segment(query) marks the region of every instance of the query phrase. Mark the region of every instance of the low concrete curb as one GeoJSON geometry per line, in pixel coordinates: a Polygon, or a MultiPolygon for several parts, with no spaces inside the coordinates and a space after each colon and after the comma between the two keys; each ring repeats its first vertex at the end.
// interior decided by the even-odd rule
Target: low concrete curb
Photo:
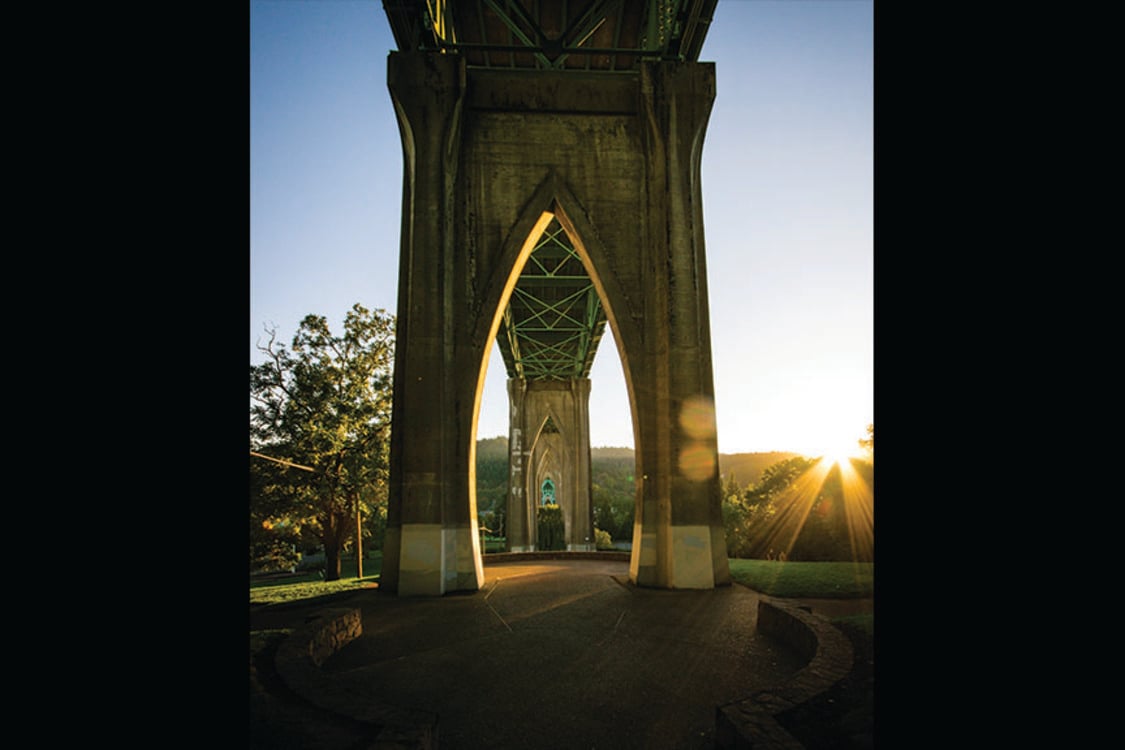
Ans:
{"type": "Polygon", "coordinates": [[[323,674],[321,667],[325,660],[362,634],[361,610],[352,608],[324,609],[309,617],[303,626],[297,629],[279,645],[275,663],[278,673],[290,688],[321,708],[358,721],[383,727],[368,750],[437,750],[437,716],[427,712],[405,709],[358,700],[350,691],[340,689],[338,682],[323,674]]]}
{"type": "Polygon", "coordinates": [[[777,715],[807,701],[829,689],[847,675],[854,663],[854,651],[850,640],[827,621],[812,614],[808,608],[761,600],[758,609],[758,631],[780,639],[810,661],[794,677],[783,685],[758,691],[747,698],[717,707],[715,746],[724,750],[803,750],[803,745],[776,721],[777,715]]]}

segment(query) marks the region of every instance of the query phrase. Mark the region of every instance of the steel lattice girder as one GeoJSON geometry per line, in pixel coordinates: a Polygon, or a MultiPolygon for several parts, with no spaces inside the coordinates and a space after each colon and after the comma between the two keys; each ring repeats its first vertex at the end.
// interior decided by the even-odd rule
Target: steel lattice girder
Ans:
{"type": "Polygon", "coordinates": [[[572,70],[631,70],[639,59],[697,60],[718,0],[384,0],[384,8],[400,50],[440,50],[461,52],[470,66],[572,70]]]}
{"type": "Polygon", "coordinates": [[[606,322],[606,316],[592,281],[561,225],[554,218],[542,235],[521,272],[503,316],[497,338],[509,377],[532,380],[588,377],[606,322]]]}

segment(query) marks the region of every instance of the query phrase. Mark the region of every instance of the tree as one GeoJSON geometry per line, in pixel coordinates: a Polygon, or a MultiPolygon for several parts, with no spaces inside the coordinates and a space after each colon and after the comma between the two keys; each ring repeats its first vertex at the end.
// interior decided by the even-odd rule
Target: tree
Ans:
{"type": "Polygon", "coordinates": [[[723,499],[730,498],[740,498],[743,494],[745,488],[739,484],[736,475],[732,472],[723,484],[722,495],[723,499]]]}
{"type": "Polygon", "coordinates": [[[729,554],[733,557],[756,558],[766,558],[777,552],[771,545],[770,533],[780,510],[779,505],[788,489],[815,464],[817,460],[801,456],[795,456],[768,466],[762,473],[760,481],[747,487],[741,496],[726,496],[723,503],[723,516],[729,554]]]}
{"type": "MultiPolygon", "coordinates": [[[[728,551],[732,557],[777,559],[783,551],[790,560],[815,561],[868,560],[872,551],[866,547],[853,547],[849,527],[848,495],[855,502],[871,492],[873,485],[873,463],[859,458],[849,460],[846,480],[838,463],[824,468],[819,459],[797,456],[767,467],[758,483],[749,485],[741,496],[726,488],[722,508],[728,551]],[[844,481],[849,482],[850,492],[845,492],[844,481]]],[[[867,435],[874,435],[870,427],[867,435]]]]}
{"type": "Polygon", "coordinates": [[[867,459],[873,462],[874,440],[874,429],[873,424],[869,424],[866,428],[867,438],[859,440],[859,445],[866,455],[867,459]]]}
{"type": "Polygon", "coordinates": [[[537,510],[538,540],[537,548],[541,550],[566,550],[565,533],[565,524],[560,506],[553,504],[540,505],[537,510]]]}
{"type": "Polygon", "coordinates": [[[616,449],[597,448],[591,452],[591,498],[596,528],[604,530],[615,540],[631,542],[635,517],[636,487],[634,479],[635,461],[631,450],[625,455],[615,455],[616,449]]]}
{"type": "Polygon", "coordinates": [[[345,316],[343,336],[332,335],[325,317],[309,314],[301,322],[289,348],[278,342],[276,329],[269,329],[269,342],[258,347],[265,361],[250,367],[250,451],[311,470],[290,470],[273,476],[270,493],[254,495],[255,482],[251,483],[252,517],[254,505],[272,504],[274,514],[285,513],[308,521],[318,535],[325,551],[325,581],[340,578],[340,553],[356,525],[357,512],[368,516],[377,503],[385,503],[389,456],[394,340],[394,318],[381,309],[371,311],[356,303],[345,316]]]}
{"type": "Polygon", "coordinates": [[[252,500],[250,511],[250,571],[278,571],[291,570],[299,561],[299,549],[302,527],[301,519],[292,516],[289,512],[291,505],[287,492],[286,467],[275,462],[262,460],[250,460],[250,496],[252,500]]]}
{"type": "Polygon", "coordinates": [[[723,484],[721,505],[728,555],[738,558],[750,556],[749,533],[747,527],[751,514],[750,510],[744,500],[744,489],[740,486],[734,473],[732,471],[723,484]]]}

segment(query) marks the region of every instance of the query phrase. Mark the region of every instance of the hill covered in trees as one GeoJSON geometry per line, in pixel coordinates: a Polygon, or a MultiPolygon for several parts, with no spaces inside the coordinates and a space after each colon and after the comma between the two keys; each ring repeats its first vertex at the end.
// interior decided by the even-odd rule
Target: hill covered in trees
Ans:
{"type": "Polygon", "coordinates": [[[801,455],[796,453],[776,451],[772,452],[725,454],[719,453],[719,461],[720,479],[724,486],[728,484],[733,480],[742,487],[759,482],[766,468],[773,465],[801,455]]]}
{"type": "MultiPolygon", "coordinates": [[[[801,455],[793,452],[774,451],[728,454],[719,453],[720,480],[726,485],[733,477],[739,484],[745,486],[759,481],[765,469],[772,465],[801,455]]],[[[481,481],[482,469],[487,469],[486,475],[506,479],[508,454],[508,442],[506,437],[500,436],[477,441],[478,488],[481,481]],[[497,473],[496,468],[497,463],[504,463],[504,468],[497,473]]],[[[623,459],[631,462],[635,460],[634,449],[626,447],[593,447],[591,451],[592,472],[596,475],[598,465],[615,466],[623,459]]]]}
{"type": "MultiPolygon", "coordinates": [[[[597,528],[607,531],[615,541],[631,541],[634,518],[635,488],[635,453],[631,447],[597,447],[591,449],[592,504],[597,528]]],[[[477,441],[477,486],[478,512],[485,526],[492,531],[502,530],[506,503],[508,464],[508,440],[501,436],[477,441]]],[[[722,484],[725,488],[733,483],[742,488],[758,482],[768,467],[799,455],[786,452],[719,454],[719,466],[722,484]]]]}

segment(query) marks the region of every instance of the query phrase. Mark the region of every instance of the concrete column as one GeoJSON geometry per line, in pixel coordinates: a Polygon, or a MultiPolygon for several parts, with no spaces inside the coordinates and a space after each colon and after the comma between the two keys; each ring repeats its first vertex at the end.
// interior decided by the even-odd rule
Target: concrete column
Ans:
{"type": "Polygon", "coordinates": [[[567,516],[568,526],[568,551],[595,551],[593,520],[591,458],[589,419],[589,400],[592,382],[587,378],[577,378],[568,381],[574,431],[570,446],[574,470],[574,492],[567,516]]]}
{"type": "Polygon", "coordinates": [[[507,550],[514,552],[525,552],[534,551],[534,498],[529,498],[527,476],[527,454],[524,450],[523,440],[526,433],[523,414],[527,382],[519,378],[512,378],[507,381],[509,404],[509,479],[506,520],[507,550]]]}
{"type": "Polygon", "coordinates": [[[388,86],[398,116],[404,156],[403,214],[392,422],[389,508],[381,587],[406,595],[439,595],[452,590],[477,590],[484,582],[474,495],[469,488],[474,378],[480,360],[470,343],[472,328],[463,311],[467,302],[456,283],[458,242],[455,191],[466,75],[463,62],[455,55],[394,52],[388,58],[388,86]]]}
{"type": "Polygon", "coordinates": [[[512,379],[508,381],[511,423],[510,432],[510,477],[508,511],[508,542],[510,551],[533,551],[538,548],[536,516],[542,482],[549,475],[556,485],[556,498],[563,512],[566,529],[567,550],[574,551],[594,550],[588,407],[590,390],[589,378],[562,380],[527,381],[512,379]],[[557,433],[543,429],[549,418],[557,433]]]}
{"type": "Polygon", "coordinates": [[[705,131],[715,93],[713,65],[694,63],[649,63],[641,66],[642,101],[647,123],[644,133],[648,172],[648,220],[643,231],[644,350],[633,373],[638,409],[641,476],[638,481],[638,500],[630,575],[635,584],[666,588],[709,588],[730,582],[722,520],[704,249],[700,163],[705,131]]]}

